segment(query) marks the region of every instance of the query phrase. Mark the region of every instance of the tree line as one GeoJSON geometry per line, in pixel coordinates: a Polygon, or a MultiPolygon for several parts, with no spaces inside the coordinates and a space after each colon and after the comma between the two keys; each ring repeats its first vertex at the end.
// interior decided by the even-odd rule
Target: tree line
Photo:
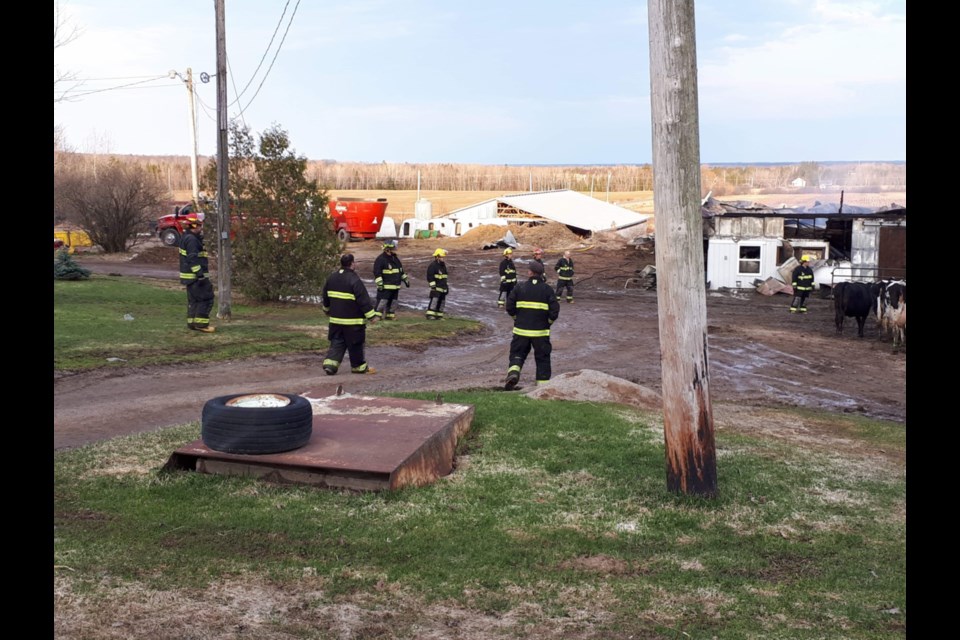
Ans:
{"type": "MultiPolygon", "coordinates": [[[[581,192],[625,192],[653,190],[653,167],[649,165],[526,166],[436,163],[370,163],[306,160],[306,176],[328,190],[393,190],[498,191],[509,193],[570,189],[581,192]]],[[[753,189],[778,191],[793,188],[795,179],[802,178],[806,188],[829,188],[874,191],[890,190],[901,191],[906,189],[906,163],[859,162],[843,163],[800,162],[792,164],[722,165],[701,165],[701,183],[704,191],[717,196],[740,193],[753,189]]],[[[186,156],[119,156],[104,154],[81,154],[55,151],[55,173],[58,158],[70,157],[72,162],[96,167],[113,158],[124,163],[136,164],[156,175],[160,184],[170,191],[188,191],[192,189],[190,158],[186,156]]],[[[200,158],[201,167],[214,162],[211,157],[200,158]]]]}

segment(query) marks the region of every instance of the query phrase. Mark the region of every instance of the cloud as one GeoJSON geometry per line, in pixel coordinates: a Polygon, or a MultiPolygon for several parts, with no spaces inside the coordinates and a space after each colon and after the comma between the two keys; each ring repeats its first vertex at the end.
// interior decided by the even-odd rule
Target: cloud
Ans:
{"type": "Polygon", "coordinates": [[[904,13],[887,11],[880,4],[818,1],[810,5],[806,22],[746,37],[740,32],[721,37],[722,45],[698,51],[701,113],[713,118],[756,119],[819,118],[849,115],[871,100],[892,99],[898,102],[898,109],[905,114],[906,56],[906,29],[904,13]]]}

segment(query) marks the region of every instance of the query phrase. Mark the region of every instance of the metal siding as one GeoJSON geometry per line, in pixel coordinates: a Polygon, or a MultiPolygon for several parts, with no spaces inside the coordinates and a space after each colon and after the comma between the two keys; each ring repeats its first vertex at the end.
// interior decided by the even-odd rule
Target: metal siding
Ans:
{"type": "Polygon", "coordinates": [[[855,280],[871,281],[876,279],[876,271],[878,264],[878,255],[879,223],[867,224],[864,219],[857,219],[853,221],[851,239],[851,253],[852,275],[855,280]]]}
{"type": "Polygon", "coordinates": [[[754,280],[765,280],[771,277],[778,277],[776,260],[780,243],[779,239],[771,239],[758,238],[736,242],[731,239],[711,239],[708,247],[707,266],[707,279],[710,283],[710,289],[727,288],[738,288],[737,281],[740,288],[748,289],[754,287],[754,280]],[[739,249],[741,245],[755,246],[759,245],[761,250],[759,274],[739,274],[739,249]]]}

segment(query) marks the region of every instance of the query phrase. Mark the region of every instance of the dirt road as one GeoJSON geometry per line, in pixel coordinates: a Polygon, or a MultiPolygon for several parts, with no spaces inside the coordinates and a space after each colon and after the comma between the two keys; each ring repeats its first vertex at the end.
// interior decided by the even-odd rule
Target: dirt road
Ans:
{"type": "MultiPolygon", "coordinates": [[[[54,449],[70,448],[120,435],[147,431],[198,420],[203,403],[214,396],[255,390],[303,393],[316,397],[333,393],[338,383],[351,393],[501,388],[506,369],[511,321],[496,305],[500,251],[483,251],[475,246],[452,249],[447,259],[451,288],[446,313],[480,320],[487,327],[482,335],[414,349],[370,347],[367,360],[379,370],[373,376],[325,376],[318,366],[323,354],[308,354],[219,363],[91,372],[54,378],[54,449]]],[[[871,319],[864,339],[848,328],[839,337],[834,330],[833,300],[812,298],[806,316],[788,314],[789,299],[781,295],[768,297],[753,293],[707,293],[711,399],[715,403],[766,406],[797,406],[849,412],[906,423],[906,353],[893,353],[889,340],[881,341],[871,319]]],[[[628,278],[654,257],[634,248],[607,250],[595,246],[573,254],[577,271],[576,304],[561,303],[561,314],[552,331],[554,374],[592,368],[660,391],[660,364],[656,292],[624,286],[628,278]]],[[[152,261],[148,256],[123,262],[80,257],[80,264],[96,272],[176,279],[175,249],[158,248],[152,261]]],[[[413,243],[399,252],[413,280],[412,288],[400,290],[400,314],[423,314],[428,295],[423,275],[433,247],[414,248],[413,243]]],[[[350,245],[358,260],[358,271],[372,289],[372,264],[380,243],[367,242],[350,245]]],[[[529,390],[533,374],[532,354],[520,381],[529,390]]],[[[548,276],[561,251],[547,249],[548,276]]],[[[514,256],[520,264],[531,253],[522,247],[514,256]]],[[[370,331],[390,330],[381,323],[370,331]]]]}

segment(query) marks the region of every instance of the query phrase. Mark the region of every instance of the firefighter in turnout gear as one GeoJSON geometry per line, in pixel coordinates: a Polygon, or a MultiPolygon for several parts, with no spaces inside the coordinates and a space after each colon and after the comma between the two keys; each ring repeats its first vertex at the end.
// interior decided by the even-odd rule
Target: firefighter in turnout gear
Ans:
{"type": "Polygon", "coordinates": [[[813,271],[808,265],[811,256],[803,255],[800,260],[800,265],[795,268],[792,273],[792,285],[794,292],[794,297],[790,307],[790,312],[794,313],[798,312],[803,313],[807,312],[805,301],[812,291],[814,283],[814,276],[813,271]]]}
{"type": "Polygon", "coordinates": [[[383,251],[375,260],[373,270],[377,293],[375,305],[375,311],[378,317],[387,320],[395,320],[400,285],[410,286],[408,277],[405,273],[401,262],[396,253],[396,242],[388,239],[383,245],[383,251]]]}
{"type": "Polygon", "coordinates": [[[187,300],[187,325],[189,329],[207,333],[214,333],[216,329],[209,324],[209,319],[215,297],[212,283],[208,276],[208,255],[205,249],[202,236],[203,214],[191,212],[182,221],[185,232],[180,240],[179,251],[179,281],[186,286],[187,300]]]}
{"type": "Polygon", "coordinates": [[[427,319],[432,320],[444,319],[444,312],[445,300],[448,293],[447,270],[444,259],[447,254],[446,250],[438,247],[433,254],[433,261],[428,265],[426,275],[430,290],[430,296],[426,313],[427,319]]]}
{"type": "Polygon", "coordinates": [[[559,317],[559,303],[554,291],[545,280],[543,265],[535,260],[528,263],[529,280],[517,285],[507,297],[506,311],[514,320],[514,324],[505,389],[512,390],[519,382],[521,370],[532,347],[534,352],[537,384],[545,383],[551,379],[551,356],[550,327],[559,317]]]}
{"type": "Polygon", "coordinates": [[[570,251],[565,251],[562,258],[559,259],[554,268],[558,275],[558,281],[556,289],[556,295],[559,299],[563,290],[566,289],[566,300],[569,304],[574,302],[573,295],[573,287],[574,265],[572,260],[570,251]]]}
{"type": "Polygon", "coordinates": [[[328,317],[328,336],[330,345],[322,364],[323,370],[329,375],[336,375],[345,353],[349,353],[352,374],[372,374],[377,372],[368,365],[365,358],[365,326],[367,321],[376,322],[377,318],[366,287],[354,270],[354,255],[346,254],[340,257],[341,267],[328,277],[322,289],[322,299],[323,311],[328,317]]]}
{"type": "Polygon", "coordinates": [[[505,304],[505,298],[515,286],[517,282],[517,274],[515,266],[511,257],[513,249],[507,248],[503,252],[504,257],[499,266],[500,282],[498,300],[498,307],[503,308],[505,304]]]}

